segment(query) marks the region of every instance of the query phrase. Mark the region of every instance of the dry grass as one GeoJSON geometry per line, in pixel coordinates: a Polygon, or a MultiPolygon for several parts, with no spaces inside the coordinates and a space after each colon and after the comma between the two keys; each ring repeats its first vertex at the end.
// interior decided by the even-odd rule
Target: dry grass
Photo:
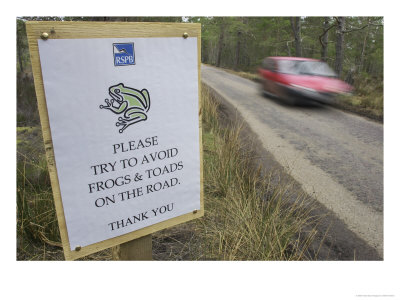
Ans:
{"type": "Polygon", "coordinates": [[[339,97],[339,105],[341,104],[344,108],[360,114],[365,115],[374,119],[383,120],[384,110],[383,87],[383,80],[370,78],[366,73],[362,77],[356,78],[355,91],[354,95],[350,96],[343,96],[339,97]]]}
{"type": "Polygon", "coordinates": [[[240,139],[241,124],[235,124],[231,127],[222,129],[218,122],[218,109],[217,102],[212,100],[212,96],[207,88],[203,85],[203,104],[205,120],[204,132],[205,162],[205,217],[197,222],[197,231],[201,236],[203,253],[201,259],[222,260],[289,260],[312,259],[307,251],[316,233],[314,226],[316,221],[311,215],[313,204],[306,201],[302,194],[293,193],[291,187],[287,184],[280,183],[272,173],[266,176],[261,176],[261,168],[254,168],[254,158],[247,149],[242,147],[240,139]]]}
{"type": "MultiPolygon", "coordinates": [[[[17,129],[17,238],[17,259],[22,260],[39,260],[54,256],[60,245],[60,240],[50,184],[41,136],[41,130],[37,127],[21,127],[17,129]]],[[[61,255],[55,255],[57,258],[61,255]]]]}
{"type": "Polygon", "coordinates": [[[248,79],[253,81],[258,82],[260,81],[260,78],[258,74],[257,73],[253,73],[241,71],[236,71],[231,69],[219,67],[216,67],[212,65],[202,63],[205,65],[216,68],[221,69],[222,69],[225,71],[234,75],[240,76],[240,77],[248,79]]]}

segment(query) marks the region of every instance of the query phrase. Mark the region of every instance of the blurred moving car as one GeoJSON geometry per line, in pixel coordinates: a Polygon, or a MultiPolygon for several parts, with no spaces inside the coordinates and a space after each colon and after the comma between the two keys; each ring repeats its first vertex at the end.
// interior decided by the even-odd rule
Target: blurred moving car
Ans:
{"type": "Polygon", "coordinates": [[[282,99],[291,104],[297,104],[309,102],[313,102],[330,103],[334,102],[335,96],[339,94],[352,92],[353,87],[339,79],[336,73],[325,62],[315,59],[295,57],[268,57],[263,60],[259,73],[261,77],[262,87],[265,94],[272,95],[282,99]]]}

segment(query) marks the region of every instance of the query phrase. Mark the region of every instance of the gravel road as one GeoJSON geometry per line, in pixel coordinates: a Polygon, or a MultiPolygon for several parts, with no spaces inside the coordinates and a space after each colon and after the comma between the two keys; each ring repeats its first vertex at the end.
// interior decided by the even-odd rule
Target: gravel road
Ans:
{"type": "Polygon", "coordinates": [[[287,106],[280,101],[262,95],[259,84],[231,74],[219,69],[203,65],[201,70],[203,82],[219,93],[227,102],[238,110],[245,121],[261,142],[263,146],[274,158],[301,186],[304,191],[315,198],[345,224],[345,227],[378,253],[379,259],[383,259],[383,125],[359,116],[341,111],[325,105],[298,107],[287,106]]]}

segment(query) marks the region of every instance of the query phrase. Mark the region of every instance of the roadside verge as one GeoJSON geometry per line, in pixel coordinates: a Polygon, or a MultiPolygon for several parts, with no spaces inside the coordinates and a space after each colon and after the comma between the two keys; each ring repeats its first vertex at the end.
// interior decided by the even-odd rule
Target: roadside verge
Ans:
{"type": "MultiPolygon", "coordinates": [[[[381,256],[375,249],[349,229],[348,225],[323,204],[317,202],[312,214],[321,218],[319,223],[315,241],[314,242],[314,247],[319,249],[317,257],[318,260],[382,260],[381,256]]],[[[240,142],[247,144],[247,140],[252,137],[255,142],[251,145],[256,152],[257,162],[262,166],[265,173],[273,171],[276,177],[291,183],[292,189],[298,193],[305,191],[300,184],[294,179],[293,174],[288,174],[287,170],[277,162],[274,156],[266,149],[256,133],[252,130],[250,125],[246,123],[241,114],[234,106],[215,90],[210,87],[210,91],[214,94],[220,105],[221,114],[225,115],[225,119],[235,119],[243,123],[243,133],[244,139],[240,142]]]]}

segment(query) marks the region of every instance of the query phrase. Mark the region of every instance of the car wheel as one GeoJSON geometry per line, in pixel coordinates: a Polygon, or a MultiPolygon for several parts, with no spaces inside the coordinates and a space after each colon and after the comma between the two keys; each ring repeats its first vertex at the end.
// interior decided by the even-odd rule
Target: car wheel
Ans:
{"type": "Polygon", "coordinates": [[[296,99],[292,97],[286,97],[282,99],[285,101],[284,102],[289,105],[294,106],[298,105],[299,103],[300,102],[296,99]]]}

